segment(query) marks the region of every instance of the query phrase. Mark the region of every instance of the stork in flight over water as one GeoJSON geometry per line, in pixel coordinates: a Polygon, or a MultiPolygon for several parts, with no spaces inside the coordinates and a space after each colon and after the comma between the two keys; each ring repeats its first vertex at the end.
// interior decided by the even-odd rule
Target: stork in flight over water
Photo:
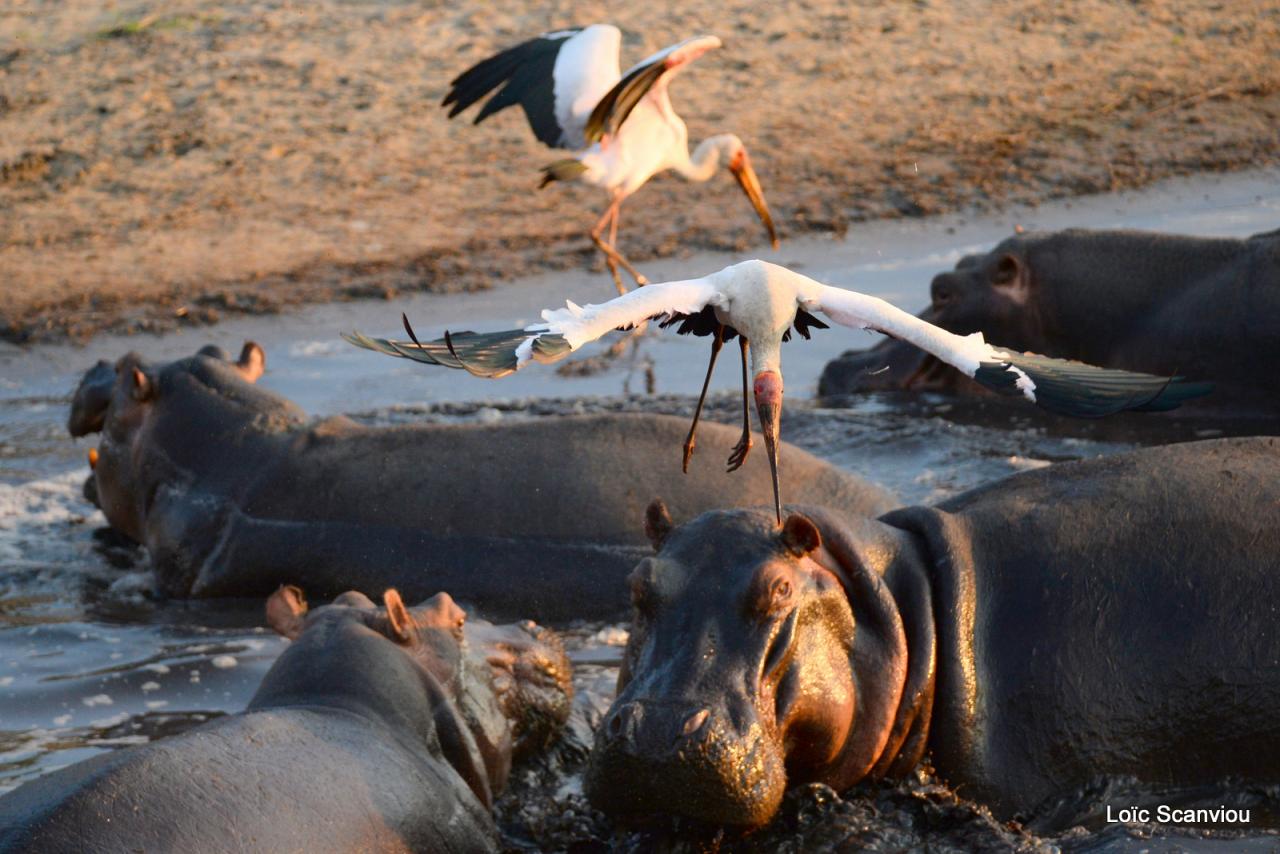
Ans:
{"type": "Polygon", "coordinates": [[[1095,367],[1084,363],[1010,351],[986,342],[980,332],[962,336],[943,330],[876,297],[820,283],[775,264],[751,259],[705,277],[650,285],[597,305],[579,306],[567,301],[566,308],[542,311],[542,320],[523,329],[488,333],[446,332],[443,339],[421,344],[404,317],[410,340],[373,339],[357,333],[343,336],[352,344],[386,354],[468,371],[481,377],[502,377],[532,362],[552,362],[615,329],[628,329],[648,320],[659,320],[663,329],[676,323],[678,334],[713,335],[710,363],[684,450],[685,471],[694,448],[696,429],[716,359],[724,340],[739,337],[743,371],[743,433],[728,462],[730,472],[741,466],[751,448],[747,360],[749,351],[753,380],[751,387],[773,477],[775,508],[781,523],[777,454],[782,397],[781,346],[794,330],[808,340],[811,329],[828,327],[811,312],[819,312],[838,325],[882,332],[916,346],[998,393],[1022,396],[1046,410],[1075,417],[1096,418],[1127,410],[1164,411],[1211,391],[1208,383],[1183,383],[1182,379],[1095,367]]]}
{"type": "Polygon", "coordinates": [[[579,180],[607,190],[610,205],[590,232],[591,240],[603,254],[619,294],[627,292],[617,269],[621,265],[640,286],[648,282],[616,248],[620,204],[656,174],[671,168],[690,181],[707,182],[725,162],[766,227],[774,250],[779,246],[776,231],[759,182],[741,140],[731,133],[707,137],[690,155],[686,125],[672,108],[667,87],[682,68],[722,43],[715,35],[691,38],[653,54],[622,75],[619,70],[621,32],[612,25],[598,24],[546,33],[508,49],[473,66],[454,79],[442,105],[449,108],[450,119],[503,86],[479,111],[474,123],[517,103],[522,107],[537,139],[551,147],[575,150],[573,157],[557,161],[543,168],[542,187],[553,181],[579,180]]]}

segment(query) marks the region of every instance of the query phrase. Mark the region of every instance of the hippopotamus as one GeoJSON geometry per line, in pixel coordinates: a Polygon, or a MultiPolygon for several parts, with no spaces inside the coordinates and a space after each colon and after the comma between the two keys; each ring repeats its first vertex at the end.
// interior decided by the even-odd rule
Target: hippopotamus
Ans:
{"type": "Polygon", "coordinates": [[[660,503],[649,507],[646,527],[657,552],[639,563],[629,581],[634,613],[615,700],[599,729],[584,784],[592,803],[624,821],[668,813],[701,822],[750,827],[769,821],[789,784],[817,781],[841,790],[860,781],[904,776],[927,755],[942,779],[1004,820],[1035,814],[1039,806],[1103,775],[1130,778],[1168,790],[1223,781],[1280,783],[1280,439],[1219,439],[1160,447],[1021,473],[928,507],[903,507],[877,519],[793,506],[781,526],[770,509],[713,510],[677,527],[660,503]]]}
{"type": "Polygon", "coordinates": [[[410,609],[394,589],[386,591],[381,609],[360,592],[348,592],[309,614],[299,588],[283,587],[267,603],[268,623],[292,642],[274,664],[244,712],[220,718],[176,736],[100,755],[41,777],[0,798],[0,849],[7,852],[260,851],[500,851],[490,806],[506,782],[512,762],[548,746],[568,717],[572,693],[568,661],[555,634],[530,622],[500,626],[470,620],[446,592],[410,609]]]}
{"type": "MultiPolygon", "coordinates": [[[[967,256],[931,281],[931,303],[919,317],[958,334],[980,333],[1003,346],[1120,369],[1168,375],[1181,374],[1214,383],[1214,393],[1195,404],[1195,408],[1245,414],[1274,414],[1280,407],[1280,229],[1243,239],[1205,238],[1138,231],[1069,229],[1064,231],[1021,233],[1004,240],[988,253],[967,256]]],[[[820,395],[839,395],[865,391],[907,389],[982,393],[982,388],[958,372],[902,342],[889,339],[870,349],[846,352],[825,367],[819,383],[820,395]]]]}
{"type": "MultiPolygon", "coordinates": [[[[73,437],[100,430],[89,490],[112,527],[147,547],[161,593],[172,596],[247,596],[299,580],[315,595],[333,595],[350,588],[373,593],[392,585],[415,599],[442,588],[495,614],[519,614],[545,620],[625,614],[625,577],[648,547],[635,521],[655,494],[669,494],[675,512],[695,514],[709,508],[768,502],[773,491],[769,475],[756,470],[727,474],[710,463],[681,476],[679,454],[669,453],[683,441],[688,425],[675,417],[604,415],[473,425],[362,426],[343,416],[312,421],[296,404],[254,383],[265,361],[261,348],[250,342],[235,363],[213,348],[165,365],[151,366],[135,353],[89,370],[74,397],[68,424],[73,437]]],[[[783,461],[798,499],[858,512],[882,512],[895,505],[883,490],[795,448],[787,448],[783,461]]],[[[737,438],[730,428],[710,424],[701,442],[727,457],[737,438]]]]}

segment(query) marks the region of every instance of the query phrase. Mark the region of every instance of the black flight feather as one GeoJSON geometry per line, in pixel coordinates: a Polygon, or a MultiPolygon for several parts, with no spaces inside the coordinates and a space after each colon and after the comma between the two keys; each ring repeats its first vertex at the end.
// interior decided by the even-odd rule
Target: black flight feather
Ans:
{"type": "Polygon", "coordinates": [[[1181,376],[1163,377],[1141,373],[1102,368],[1078,362],[1024,353],[1010,353],[1000,362],[983,362],[973,378],[986,387],[1002,394],[1017,395],[1023,393],[1017,387],[1018,375],[1010,366],[1023,372],[1034,384],[1035,403],[1039,406],[1055,413],[1082,418],[1098,418],[1124,411],[1164,411],[1176,408],[1184,401],[1207,394],[1213,389],[1211,383],[1186,383],[1181,376]]]}
{"type": "Polygon", "coordinates": [[[563,30],[526,41],[480,62],[455,78],[441,106],[452,106],[449,112],[451,118],[478,102],[500,85],[505,84],[482,108],[473,121],[478,124],[491,115],[517,103],[521,106],[537,139],[550,147],[561,147],[565,144],[564,133],[555,115],[554,71],[557,56],[565,41],[581,32],[580,28],[563,30]]]}

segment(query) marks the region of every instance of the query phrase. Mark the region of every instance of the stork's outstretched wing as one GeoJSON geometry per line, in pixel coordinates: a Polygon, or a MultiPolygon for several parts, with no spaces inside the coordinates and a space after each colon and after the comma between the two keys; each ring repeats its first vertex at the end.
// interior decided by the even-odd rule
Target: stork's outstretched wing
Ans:
{"type": "Polygon", "coordinates": [[[517,103],[522,107],[537,139],[550,147],[578,149],[585,146],[584,128],[594,107],[619,79],[620,31],[612,25],[599,24],[550,32],[510,48],[477,64],[454,79],[442,105],[450,107],[449,118],[453,117],[479,101],[500,85],[505,84],[481,109],[474,121],[476,125],[489,116],[517,103]]]}
{"type": "Polygon", "coordinates": [[[695,315],[718,299],[718,291],[707,278],[646,285],[602,304],[581,306],[568,301],[565,308],[542,311],[543,321],[522,329],[483,333],[466,332],[446,333],[442,339],[420,343],[405,319],[409,340],[371,338],[360,333],[344,334],[344,339],[357,346],[385,354],[452,368],[463,368],[476,375],[492,378],[505,376],[521,368],[531,360],[545,363],[557,361],[587,343],[617,329],[630,329],[650,319],[695,315]]]}
{"type": "Polygon", "coordinates": [[[848,290],[816,284],[807,288],[801,303],[806,308],[823,312],[836,323],[855,328],[873,329],[914,344],[996,392],[1008,395],[1021,395],[1048,411],[1075,417],[1097,418],[1128,410],[1159,411],[1177,408],[1183,401],[1209,393],[1213,386],[1208,383],[1186,383],[1182,377],[1169,377],[1097,367],[1080,362],[1012,351],[987,343],[980,332],[960,337],[910,314],[881,299],[848,290]]]}
{"type": "Polygon", "coordinates": [[[720,38],[713,36],[701,36],[691,38],[666,48],[645,59],[629,70],[599,99],[586,122],[584,132],[586,143],[596,142],[606,135],[614,135],[638,103],[648,94],[665,94],[666,87],[678,71],[710,50],[721,47],[720,38]]]}

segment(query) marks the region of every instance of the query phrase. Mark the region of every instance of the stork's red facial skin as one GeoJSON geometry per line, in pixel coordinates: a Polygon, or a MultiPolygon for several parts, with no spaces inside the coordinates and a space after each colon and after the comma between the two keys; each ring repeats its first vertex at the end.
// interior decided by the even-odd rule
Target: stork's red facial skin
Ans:
{"type": "Polygon", "coordinates": [[[766,404],[781,405],[783,393],[783,384],[781,376],[775,371],[764,371],[757,375],[754,382],[753,391],[757,405],[766,404]]]}

